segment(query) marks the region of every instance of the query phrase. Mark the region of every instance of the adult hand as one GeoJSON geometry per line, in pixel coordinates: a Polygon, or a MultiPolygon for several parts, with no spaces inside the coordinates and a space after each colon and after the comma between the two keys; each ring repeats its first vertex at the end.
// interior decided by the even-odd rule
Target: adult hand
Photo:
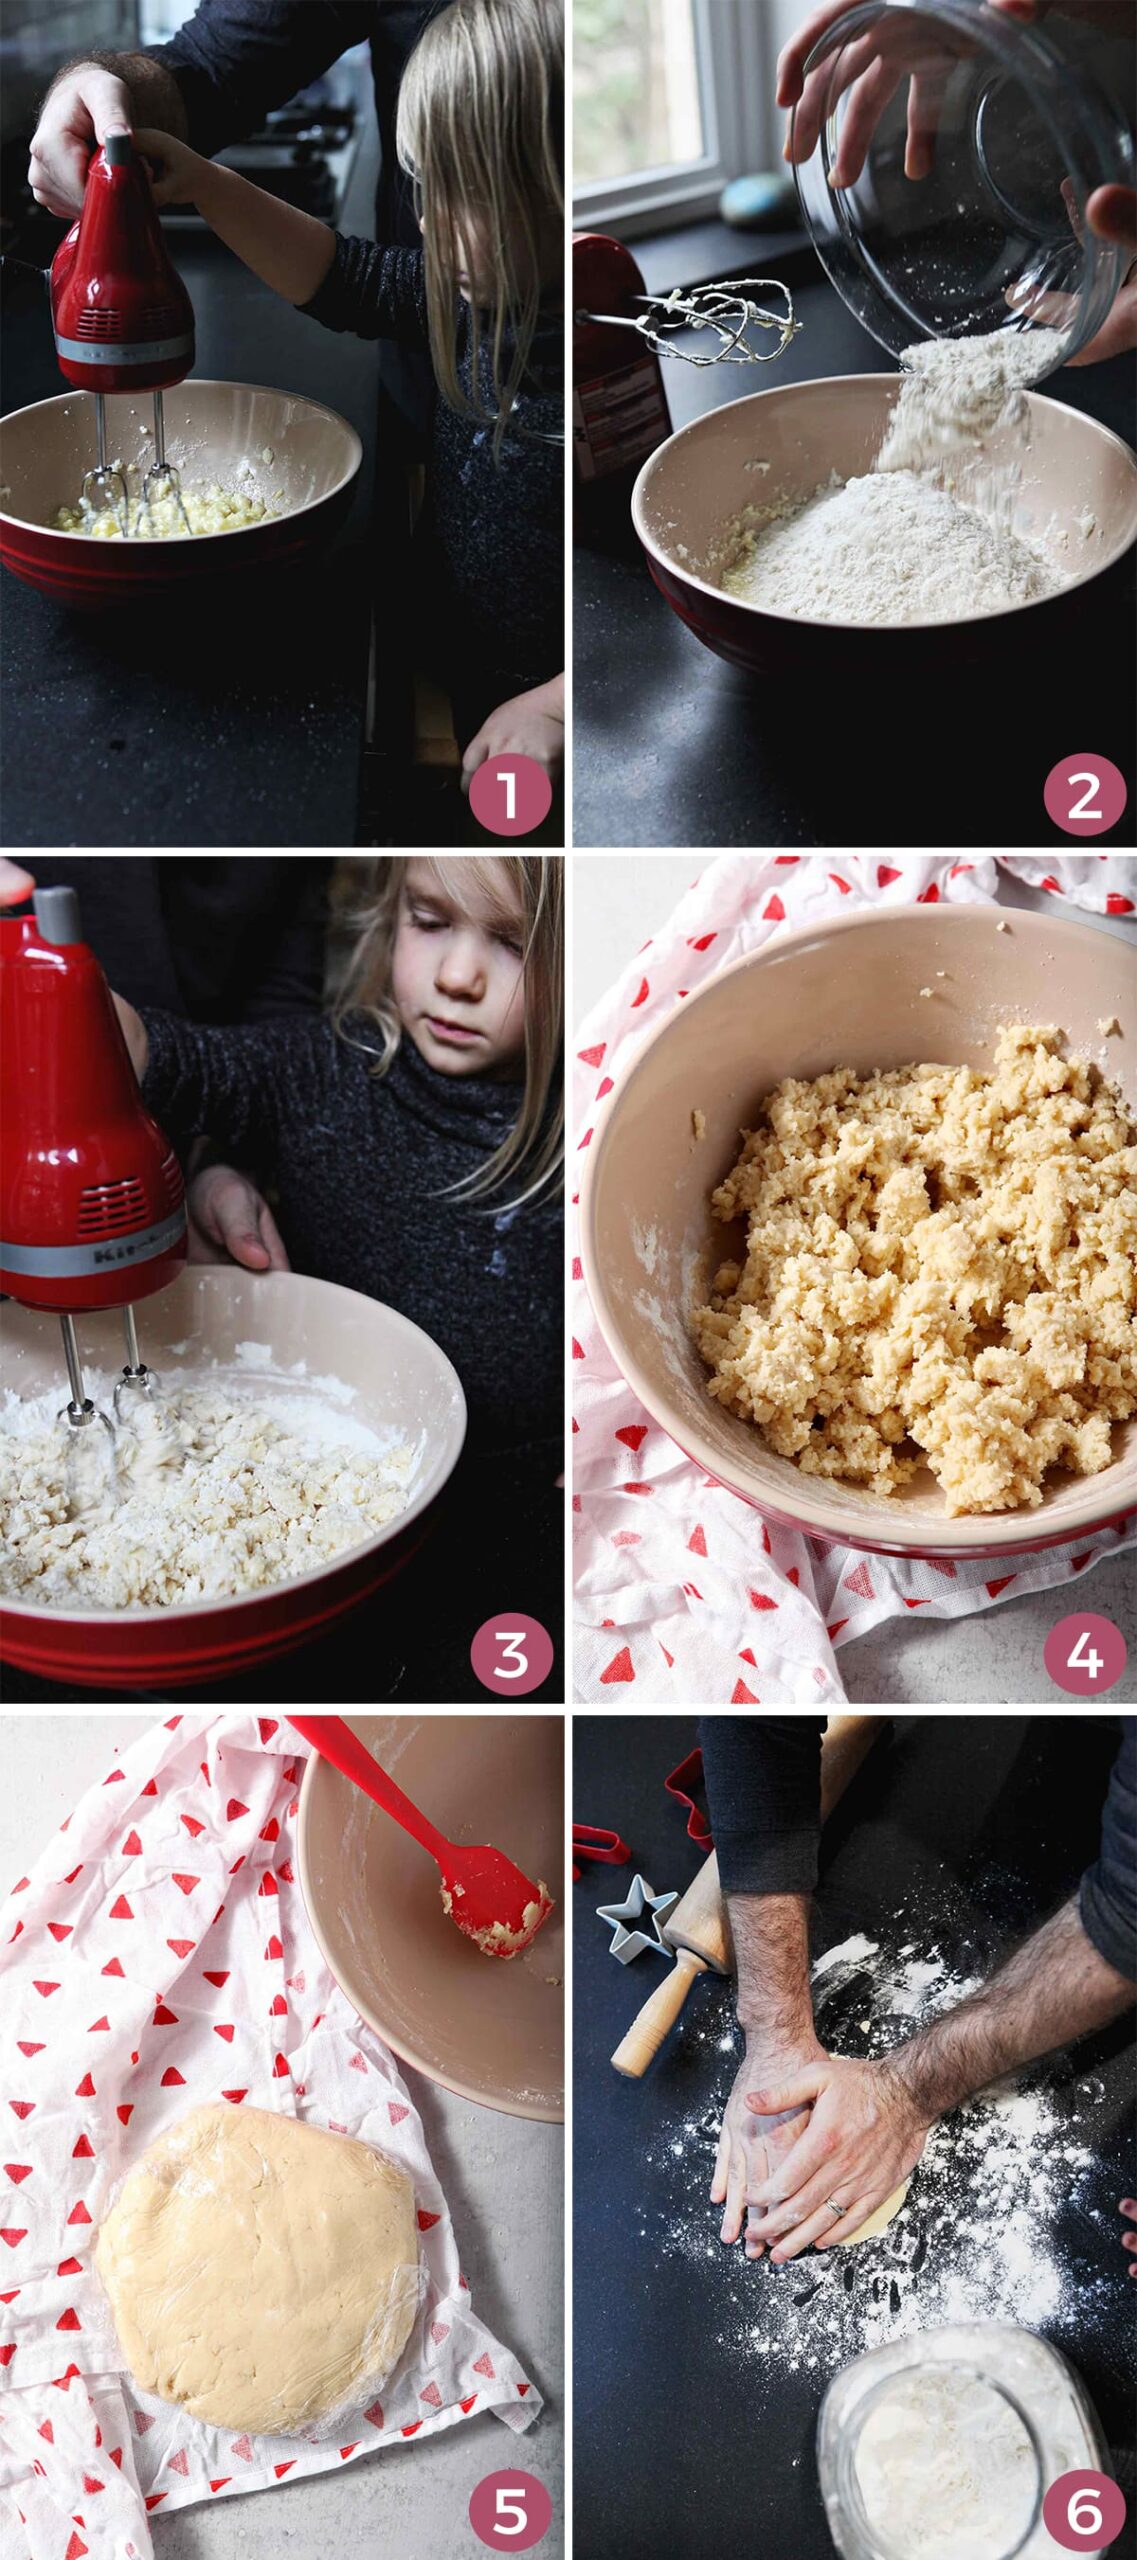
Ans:
{"type": "Polygon", "coordinates": [[[1137,191],[1120,185],[1109,185],[1096,190],[1087,202],[1086,213],[1090,228],[1102,239],[1119,245],[1131,261],[1102,329],[1070,361],[1072,366],[1088,365],[1137,346],[1137,191]]]}
{"type": "Polygon", "coordinates": [[[36,201],[54,215],[69,221],[82,209],[88,165],[93,151],[111,131],[133,130],[132,100],[129,89],[118,76],[94,62],[74,65],[51,86],[44,100],[30,150],[29,181],[36,201]]]}
{"type": "Polygon", "coordinates": [[[222,1164],[207,1165],[192,1178],[186,1195],[189,1232],[188,1259],[190,1263],[221,1263],[232,1261],[251,1271],[289,1271],[290,1263],[271,1210],[253,1182],[239,1170],[222,1164]]]}
{"type": "MultiPolygon", "coordinates": [[[[812,156],[828,109],[831,82],[836,68],[839,93],[850,91],[831,183],[838,189],[854,185],[862,173],[871,140],[882,113],[906,75],[910,78],[905,173],[913,182],[925,178],[931,171],[944,94],[956,62],[974,49],[965,39],[914,20],[899,11],[847,46],[839,60],[832,56],[806,78],[805,63],[814,46],[844,13],[849,0],[824,0],[805,20],[780,55],[777,68],[777,104],[799,110],[783,145],[786,159],[798,164],[812,156]]],[[[1036,13],[1036,0],[990,0],[990,6],[1009,16],[1029,21],[1036,13]]]]}
{"type": "Polygon", "coordinates": [[[785,2157],[755,2191],[753,2227],[779,2265],[813,2244],[823,2249],[848,2238],[912,2170],[922,2153],[930,2125],[921,2119],[901,2076],[886,2061],[872,2063],[826,2055],[802,2072],[761,2082],[748,2093],[747,2107],[763,2116],[805,2106],[812,2110],[785,2157]],[[843,2206],[839,2219],[831,2209],[831,2202],[843,2206]]]}
{"type": "Polygon", "coordinates": [[[712,2203],[725,2206],[720,2238],[729,2246],[739,2239],[746,2209],[745,2256],[755,2259],[762,2256],[766,2243],[757,2236],[752,2198],[773,2174],[803,2126],[802,2110],[793,2107],[760,2123],[749,2103],[752,2094],[769,2079],[781,2079],[825,2058],[820,2045],[792,2054],[748,2042],[746,2055],[738,2071],[723,2117],[710,2196],[712,2203]]]}
{"type": "Polygon", "coordinates": [[[463,758],[462,789],[467,795],[473,773],[490,758],[507,754],[525,754],[544,767],[555,784],[563,770],[565,735],[564,678],[559,677],[505,702],[492,713],[468,745],[463,758]]]}

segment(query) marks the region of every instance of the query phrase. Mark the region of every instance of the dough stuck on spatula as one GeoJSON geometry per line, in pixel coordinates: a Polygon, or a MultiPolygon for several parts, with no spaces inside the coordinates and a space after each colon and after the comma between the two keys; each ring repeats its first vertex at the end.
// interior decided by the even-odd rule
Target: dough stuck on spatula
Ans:
{"type": "Polygon", "coordinates": [[[302,2432],[386,2382],[410,2335],[422,2291],[413,2189],[405,2171],[362,2142],[249,2108],[220,2104],[196,2108],[161,2136],[132,2168],[100,2232],[95,2254],[127,2365],[138,2386],[215,2425],[267,2435],[302,2432]]]}
{"type": "Polygon", "coordinates": [[[907,2196],[910,2180],[905,2179],[882,2202],[857,2229],[835,2245],[850,2246],[874,2237],[883,2232],[900,2210],[907,2196]]]}

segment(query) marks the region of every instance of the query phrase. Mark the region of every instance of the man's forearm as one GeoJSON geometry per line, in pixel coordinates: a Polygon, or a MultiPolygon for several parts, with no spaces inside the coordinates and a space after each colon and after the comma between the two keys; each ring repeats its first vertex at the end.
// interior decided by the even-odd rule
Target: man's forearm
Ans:
{"type": "Polygon", "coordinates": [[[809,1983],[808,1925],[810,1898],[803,1894],[728,1895],[727,1902],[735,1951],[738,1983],[737,2016],[748,2042],[787,2053],[813,2049],[815,2038],[809,1983]]]}
{"type": "Polygon", "coordinates": [[[1072,1900],[1038,1931],[979,1990],[886,2057],[880,2067],[901,2081],[923,2121],[929,2124],[1006,2073],[1107,2024],[1135,2003],[1137,1986],[1116,1971],[1093,1947],[1072,1900]]]}
{"type": "Polygon", "coordinates": [[[56,74],[46,95],[82,65],[95,64],[119,78],[130,91],[135,125],[150,126],[185,141],[189,139],[186,111],[177,83],[166,69],[144,52],[122,53],[90,51],[76,56],[56,74]]]}

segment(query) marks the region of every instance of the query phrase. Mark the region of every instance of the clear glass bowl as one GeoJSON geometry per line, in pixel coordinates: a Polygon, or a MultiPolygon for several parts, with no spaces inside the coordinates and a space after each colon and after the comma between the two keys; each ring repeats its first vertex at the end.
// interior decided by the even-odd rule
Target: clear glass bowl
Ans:
{"type": "MultiPolygon", "coordinates": [[[[950,2377],[963,2388],[974,2456],[981,2470],[991,2459],[992,2437],[1010,2432],[1023,2449],[1022,2478],[1007,2490],[998,2519],[984,2516],[984,2560],[1040,2560],[1054,2548],[1041,2515],[1046,2488],[1066,2470],[1108,2468],[1098,2420],[1079,2377],[1051,2342],[1010,2324],[959,2324],[912,2334],[862,2354],[835,2376],[825,2393],[818,2425],[818,2477],[831,2536],[843,2560],[912,2560],[912,2552],[975,2548],[975,2526],[941,2508],[933,2477],[934,2444],[925,2451],[915,2440],[909,2390],[950,2377]],[[915,2456],[930,2502],[915,2540],[881,2491],[880,2444],[892,2421],[895,2435],[915,2456]]],[[[924,2423],[937,2423],[934,2401],[924,2423]]]]}
{"type": "Polygon", "coordinates": [[[1041,341],[1038,378],[1082,348],[1102,325],[1124,276],[1126,253],[1088,230],[1085,203],[1099,185],[1134,183],[1134,145],[1130,122],[1136,52],[1133,14],[1095,0],[1071,0],[1071,15],[1052,8],[1029,24],[971,0],[865,0],[845,13],[814,47],[806,66],[806,89],[793,117],[799,142],[820,103],[822,125],[815,149],[795,169],[803,215],[822,263],[847,304],[878,342],[897,355],[922,338],[973,336],[1040,325],[1060,336],[1041,341]],[[856,79],[867,72],[881,102],[859,177],[839,189],[829,184],[846,119],[869,101],[856,79]],[[911,113],[912,125],[929,131],[926,175],[905,175],[911,113]]]}

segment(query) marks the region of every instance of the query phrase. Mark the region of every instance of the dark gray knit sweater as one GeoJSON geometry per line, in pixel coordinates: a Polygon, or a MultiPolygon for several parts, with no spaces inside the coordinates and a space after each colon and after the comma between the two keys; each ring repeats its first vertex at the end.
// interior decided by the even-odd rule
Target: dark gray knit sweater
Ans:
{"type": "MultiPolygon", "coordinates": [[[[419,531],[425,556],[422,566],[449,675],[478,670],[488,705],[551,679],[564,665],[563,531],[564,464],[563,319],[557,312],[541,324],[510,422],[496,457],[492,430],[436,401],[432,423],[427,517],[419,531]]],[[[418,251],[380,247],[366,239],[337,235],[334,264],[305,312],[326,326],[425,350],[429,344],[423,256],[418,251]]],[[[471,396],[474,382],[469,311],[462,304],[458,320],[457,367],[460,387],[471,396]]],[[[483,354],[483,405],[492,405],[483,354]]],[[[393,612],[405,612],[406,599],[391,599],[393,612]]]]}
{"type": "Polygon", "coordinates": [[[328,1020],[302,1017],[251,1027],[201,1027],[145,1009],[151,1051],[142,1096],[181,1153],[200,1132],[255,1166],[276,1185],[280,1229],[294,1268],[383,1300],[427,1331],[454,1362],[468,1400],[470,1443],[475,1449],[532,1453],[536,1478],[551,1484],[562,1463],[562,1216],[559,1206],[522,1210],[461,1204],[444,1196],[447,1186],[472,1173],[505,1138],[517,1117],[519,1088],[487,1079],[442,1077],[404,1040],[386,1076],[373,1075],[375,1032],[362,1016],[348,1024],[354,1036],[371,1044],[369,1056],[334,1032],[328,1020]]]}

